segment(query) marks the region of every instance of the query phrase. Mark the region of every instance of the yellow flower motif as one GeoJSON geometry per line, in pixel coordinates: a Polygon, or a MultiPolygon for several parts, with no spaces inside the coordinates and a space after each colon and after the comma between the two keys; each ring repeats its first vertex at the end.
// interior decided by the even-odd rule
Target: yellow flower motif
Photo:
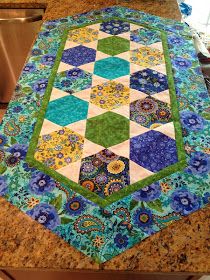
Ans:
{"type": "Polygon", "coordinates": [[[19,122],[23,122],[27,119],[26,118],[25,116],[19,116],[19,122]]]}
{"type": "Polygon", "coordinates": [[[99,236],[96,236],[94,240],[93,238],[93,245],[98,248],[102,246],[104,243],[104,238],[99,236]]]}
{"type": "Polygon", "coordinates": [[[123,188],[123,184],[121,180],[119,179],[115,179],[113,180],[109,180],[111,181],[107,184],[106,185],[104,189],[104,195],[107,196],[108,196],[114,193],[114,192],[118,192],[119,190],[123,188]]]}
{"type": "Polygon", "coordinates": [[[107,167],[108,172],[113,173],[111,174],[116,174],[120,173],[124,170],[125,166],[124,162],[120,160],[117,160],[110,162],[107,167]]]}
{"type": "Polygon", "coordinates": [[[160,182],[161,189],[163,193],[167,193],[168,191],[172,189],[172,187],[167,184],[169,183],[166,183],[162,182],[161,184],[160,182]]]}
{"type": "Polygon", "coordinates": [[[162,125],[163,124],[155,123],[151,125],[150,128],[150,129],[154,129],[162,125]]]}
{"type": "Polygon", "coordinates": [[[38,203],[39,205],[40,200],[33,197],[32,197],[28,200],[27,204],[28,208],[34,208],[38,203]]]}

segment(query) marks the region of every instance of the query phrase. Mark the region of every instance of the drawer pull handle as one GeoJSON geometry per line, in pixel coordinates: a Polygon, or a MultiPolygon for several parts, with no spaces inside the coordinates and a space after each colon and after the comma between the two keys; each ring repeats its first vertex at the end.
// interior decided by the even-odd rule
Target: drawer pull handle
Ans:
{"type": "Polygon", "coordinates": [[[34,22],[42,20],[42,15],[33,15],[35,16],[26,17],[10,18],[0,18],[0,24],[11,23],[27,23],[34,22]]]}

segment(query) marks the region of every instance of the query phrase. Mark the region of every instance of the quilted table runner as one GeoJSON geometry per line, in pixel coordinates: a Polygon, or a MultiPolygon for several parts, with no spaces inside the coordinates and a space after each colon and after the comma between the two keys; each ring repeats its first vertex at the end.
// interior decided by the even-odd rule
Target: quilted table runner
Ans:
{"type": "Polygon", "coordinates": [[[1,127],[0,142],[0,194],[26,214],[64,239],[70,244],[99,263],[104,262],[112,258],[175,221],[205,206],[209,200],[210,143],[209,136],[209,100],[189,30],[186,25],[167,19],[163,19],[138,11],[116,6],[102,10],[50,21],[44,23],[18,82],[13,99],[10,103],[1,127]]]}

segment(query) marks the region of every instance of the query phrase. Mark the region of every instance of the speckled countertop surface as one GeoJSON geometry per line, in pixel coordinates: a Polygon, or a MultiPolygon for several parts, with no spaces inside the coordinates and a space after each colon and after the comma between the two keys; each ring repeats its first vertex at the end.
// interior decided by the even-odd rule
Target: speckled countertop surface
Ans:
{"type": "Polygon", "coordinates": [[[24,7],[29,7],[33,8],[42,7],[47,7],[45,15],[44,20],[54,19],[60,17],[64,17],[70,15],[89,11],[94,9],[98,9],[102,8],[106,6],[110,6],[118,4],[129,7],[141,10],[148,13],[163,17],[172,18],[170,19],[180,20],[181,16],[179,10],[176,0],[127,0],[129,1],[121,0],[94,0],[96,1],[88,0],[34,0],[0,0],[0,7],[15,7],[19,8],[24,7]]]}
{"type": "MultiPolygon", "coordinates": [[[[206,273],[210,271],[209,254],[210,244],[209,240],[210,212],[210,206],[198,211],[145,240],[111,260],[101,265],[96,264],[90,259],[66,243],[61,239],[34,221],[0,197],[0,267],[5,269],[10,268],[26,269],[29,268],[37,269],[70,270],[89,270],[93,271],[104,270],[117,270],[139,272],[188,272],[189,274],[200,273],[206,273]]],[[[78,1],[60,0],[0,0],[0,7],[7,8],[11,7],[22,8],[28,7],[35,8],[46,7],[46,12],[43,20],[53,19],[104,7],[106,1],[106,6],[116,5],[116,1],[110,0],[104,1],[76,0],[78,1]]],[[[180,20],[180,15],[176,0],[132,0],[129,2],[120,1],[119,4],[144,11],[159,16],[180,20]]]]}

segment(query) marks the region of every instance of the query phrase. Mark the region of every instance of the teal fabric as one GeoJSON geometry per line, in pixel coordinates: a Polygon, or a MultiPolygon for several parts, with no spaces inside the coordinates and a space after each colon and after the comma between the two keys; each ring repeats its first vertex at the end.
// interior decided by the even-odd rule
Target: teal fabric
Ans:
{"type": "Polygon", "coordinates": [[[57,124],[61,126],[65,126],[74,122],[84,119],[86,119],[87,115],[88,107],[88,103],[72,95],[70,95],[55,100],[50,102],[49,102],[46,113],[45,118],[51,121],[52,122],[57,124]]]}
{"type": "Polygon", "coordinates": [[[116,57],[110,57],[95,62],[94,74],[110,80],[115,79],[119,77],[124,76],[129,74],[129,62],[123,59],[116,57]]]}

